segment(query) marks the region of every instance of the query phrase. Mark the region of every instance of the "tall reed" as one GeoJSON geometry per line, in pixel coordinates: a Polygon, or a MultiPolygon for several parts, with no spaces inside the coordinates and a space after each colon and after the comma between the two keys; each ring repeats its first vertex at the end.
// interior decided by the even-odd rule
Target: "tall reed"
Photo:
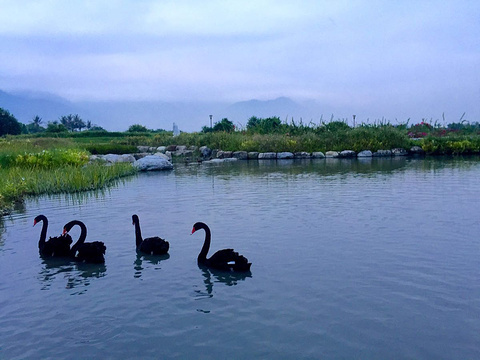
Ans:
{"type": "Polygon", "coordinates": [[[28,168],[16,166],[6,169],[0,167],[0,213],[5,212],[12,207],[13,203],[21,200],[26,196],[31,195],[50,194],[64,192],[76,192],[101,188],[107,185],[113,184],[121,178],[125,176],[134,174],[136,171],[132,164],[120,163],[110,166],[106,166],[98,164],[94,164],[82,167],[74,165],[66,165],[52,169],[50,168],[28,168]]]}

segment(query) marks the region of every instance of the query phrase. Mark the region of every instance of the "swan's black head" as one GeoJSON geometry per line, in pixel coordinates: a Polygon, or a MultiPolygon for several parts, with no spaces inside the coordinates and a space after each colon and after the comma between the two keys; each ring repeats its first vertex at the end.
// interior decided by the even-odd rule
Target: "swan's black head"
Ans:
{"type": "Polygon", "coordinates": [[[193,227],[191,234],[195,233],[197,230],[204,229],[206,230],[208,228],[207,225],[201,222],[198,222],[194,224],[193,227]]]}
{"type": "Polygon", "coordinates": [[[73,220],[68,223],[64,225],[63,232],[62,234],[64,235],[70,231],[73,226],[78,225],[83,229],[87,230],[86,229],[86,227],[84,223],[78,220],[73,220]]]}
{"type": "Polygon", "coordinates": [[[139,222],[139,219],[137,215],[135,214],[133,215],[132,216],[132,225],[134,225],[139,222]]]}
{"type": "Polygon", "coordinates": [[[39,215],[35,217],[34,220],[33,226],[35,226],[38,222],[46,220],[46,217],[43,215],[39,215]]]}

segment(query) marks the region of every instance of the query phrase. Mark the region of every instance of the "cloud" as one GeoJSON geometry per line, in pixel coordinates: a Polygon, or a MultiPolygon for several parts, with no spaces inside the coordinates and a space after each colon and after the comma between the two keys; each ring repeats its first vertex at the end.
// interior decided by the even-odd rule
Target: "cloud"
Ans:
{"type": "Polygon", "coordinates": [[[0,81],[4,90],[26,89],[48,91],[74,100],[103,99],[216,100],[235,101],[253,98],[264,99],[285,96],[329,102],[334,106],[355,106],[380,111],[389,108],[398,112],[407,107],[441,112],[443,108],[464,109],[480,116],[479,102],[480,85],[476,75],[480,59],[479,21],[480,3],[471,1],[447,1],[443,2],[417,1],[388,2],[378,1],[222,1],[105,1],[39,1],[3,1],[0,16],[0,81]]]}

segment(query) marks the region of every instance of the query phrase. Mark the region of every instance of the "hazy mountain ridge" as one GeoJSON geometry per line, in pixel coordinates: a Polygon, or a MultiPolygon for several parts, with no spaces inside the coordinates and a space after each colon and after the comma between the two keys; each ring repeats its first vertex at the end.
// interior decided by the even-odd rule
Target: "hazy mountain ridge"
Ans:
{"type": "Polygon", "coordinates": [[[37,115],[41,117],[45,124],[51,121],[58,120],[62,115],[77,114],[85,121],[89,121],[110,131],[125,131],[131,124],[141,124],[152,129],[164,129],[171,130],[174,122],[184,131],[200,131],[202,127],[211,125],[209,115],[213,115],[213,124],[223,118],[227,118],[238,125],[245,126],[250,117],[255,116],[263,118],[277,116],[283,121],[292,119],[306,123],[312,120],[318,123],[322,115],[319,105],[313,101],[303,104],[286,97],[281,97],[271,100],[254,100],[242,101],[231,104],[218,102],[200,103],[149,101],[119,101],[97,102],[93,101],[73,102],[51,94],[35,93],[8,93],[0,90],[0,106],[10,112],[21,122],[28,123],[37,115]]]}

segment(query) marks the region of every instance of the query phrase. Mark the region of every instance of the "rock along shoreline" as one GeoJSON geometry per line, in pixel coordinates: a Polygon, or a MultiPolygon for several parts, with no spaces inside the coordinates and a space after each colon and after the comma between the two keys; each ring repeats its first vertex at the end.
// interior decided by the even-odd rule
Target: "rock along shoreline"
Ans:
{"type": "Polygon", "coordinates": [[[158,146],[157,147],[137,146],[138,153],[118,155],[114,154],[100,155],[91,155],[90,161],[100,161],[109,164],[120,162],[127,162],[131,163],[140,171],[151,171],[172,170],[174,161],[182,161],[189,162],[220,163],[241,160],[275,160],[298,159],[319,159],[334,158],[343,159],[404,156],[425,156],[424,150],[418,146],[414,146],[409,149],[399,148],[380,150],[373,152],[369,150],[365,150],[357,153],[351,150],[319,152],[258,152],[236,151],[225,151],[217,149],[211,149],[205,146],[199,148],[195,146],[188,147],[184,145],[158,146]]]}

